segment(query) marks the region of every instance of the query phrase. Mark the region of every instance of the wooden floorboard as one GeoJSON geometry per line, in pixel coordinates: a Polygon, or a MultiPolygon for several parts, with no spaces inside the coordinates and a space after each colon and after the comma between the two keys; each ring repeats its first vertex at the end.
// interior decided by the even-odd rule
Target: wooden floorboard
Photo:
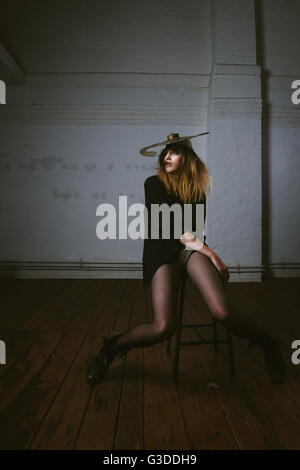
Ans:
{"type": "MultiPolygon", "coordinates": [[[[125,363],[122,392],[121,396],[115,435],[114,446],[115,449],[127,449],[140,450],[144,448],[144,382],[143,363],[144,353],[143,348],[133,348],[128,354],[128,359],[125,363]]],[[[134,283],[135,288],[130,318],[128,325],[129,327],[142,323],[147,320],[146,303],[145,289],[141,282],[134,283]]],[[[119,329],[119,334],[123,331],[119,329]]]]}
{"type": "MultiPolygon", "coordinates": [[[[179,403],[179,398],[176,392],[176,388],[172,381],[171,365],[166,352],[166,343],[165,341],[144,349],[144,445],[146,449],[180,449],[187,448],[187,437],[179,403]]],[[[148,322],[152,318],[151,301],[147,292],[147,318],[148,322]]]]}
{"type": "MultiPolygon", "coordinates": [[[[214,355],[209,345],[201,346],[199,353],[212,380],[218,386],[215,390],[224,413],[241,449],[297,449],[300,443],[299,436],[299,420],[298,412],[288,398],[285,389],[289,384],[283,384],[275,387],[270,381],[264,370],[263,360],[260,350],[255,357],[247,349],[247,342],[234,336],[234,353],[237,371],[237,376],[233,381],[230,376],[228,364],[229,358],[227,345],[222,344],[220,354],[214,355]]],[[[199,320],[199,309],[195,298],[188,298],[189,307],[186,308],[188,321],[192,323],[199,320]]],[[[219,325],[220,336],[226,337],[225,329],[219,325]]],[[[208,316],[202,310],[203,321],[208,320],[208,316]]]]}
{"type": "Polygon", "coordinates": [[[62,346],[56,355],[56,388],[52,396],[52,406],[48,407],[40,427],[36,433],[29,447],[31,449],[71,449],[75,448],[77,438],[91,397],[91,390],[85,382],[84,373],[88,362],[97,351],[100,341],[100,336],[107,333],[108,316],[111,312],[110,307],[110,301],[114,302],[118,300],[120,281],[113,282],[108,279],[102,282],[92,281],[93,294],[91,303],[91,296],[87,296],[88,303],[84,297],[81,301],[86,304],[85,309],[80,306],[81,318],[81,324],[75,326],[69,336],[68,340],[73,350],[69,350],[67,362],[64,349],[62,346]],[[61,380],[57,380],[57,373],[60,373],[61,380]],[[110,295],[113,285],[115,289],[110,295]]]}
{"type": "MultiPolygon", "coordinates": [[[[233,379],[230,374],[228,349],[226,344],[221,345],[217,355],[211,345],[190,345],[181,347],[177,383],[173,379],[175,337],[172,338],[171,351],[168,355],[166,341],[148,347],[132,348],[125,357],[116,359],[111,365],[103,382],[93,388],[86,384],[85,375],[88,365],[101,346],[103,337],[124,332],[130,327],[152,319],[151,289],[143,287],[142,280],[123,279],[43,280],[2,280],[0,284],[0,339],[6,342],[6,364],[0,365],[0,412],[1,416],[0,449],[133,449],[170,449],[235,449],[300,449],[300,367],[291,363],[291,341],[300,338],[300,279],[268,279],[260,283],[228,283],[226,289],[231,302],[241,315],[250,316],[267,331],[280,339],[287,369],[287,378],[284,384],[274,385],[266,374],[263,355],[259,348],[248,349],[248,341],[232,334],[237,376],[233,379]]],[[[200,296],[188,280],[185,299],[184,323],[211,322],[211,316],[200,296]]],[[[184,329],[182,340],[197,340],[198,336],[193,329],[184,329]]],[[[212,338],[211,328],[201,329],[197,332],[204,338],[212,338]]],[[[226,330],[219,324],[219,336],[226,337],[226,330]]]]}
{"type": "MultiPolygon", "coordinates": [[[[80,428],[80,432],[75,444],[74,448],[79,449],[102,449],[113,448],[114,437],[122,388],[122,381],[124,365],[117,359],[110,367],[109,372],[102,384],[95,387],[90,395],[90,399],[86,405],[84,416],[80,428]]],[[[115,289],[107,304],[103,315],[92,333],[93,335],[90,340],[86,345],[89,361],[99,348],[99,340],[104,335],[113,335],[118,333],[113,329],[119,317],[123,323],[123,329],[127,329],[129,315],[130,301],[134,284],[128,280],[117,281],[115,289]],[[95,347],[92,348],[93,343],[95,347]]],[[[83,383],[85,369],[80,380],[82,383],[81,387],[83,392],[89,388],[87,384],[83,383]]]]}

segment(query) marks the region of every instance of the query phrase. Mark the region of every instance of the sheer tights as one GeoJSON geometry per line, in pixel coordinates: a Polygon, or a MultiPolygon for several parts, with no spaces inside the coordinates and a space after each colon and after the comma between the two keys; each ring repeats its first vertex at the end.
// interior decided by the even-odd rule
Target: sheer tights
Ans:
{"type": "MultiPolygon", "coordinates": [[[[145,322],[134,326],[121,335],[117,340],[112,350],[116,355],[125,346],[127,350],[136,347],[149,347],[156,343],[164,341],[176,331],[176,314],[177,296],[180,280],[179,270],[169,264],[164,264],[158,268],[152,279],[151,286],[151,294],[153,313],[153,322],[145,322]]],[[[233,306],[230,302],[220,275],[216,267],[206,255],[195,251],[190,257],[186,267],[188,275],[194,286],[202,297],[211,315],[234,334],[243,338],[255,341],[261,345],[265,338],[265,333],[251,318],[246,317],[233,306]]]]}

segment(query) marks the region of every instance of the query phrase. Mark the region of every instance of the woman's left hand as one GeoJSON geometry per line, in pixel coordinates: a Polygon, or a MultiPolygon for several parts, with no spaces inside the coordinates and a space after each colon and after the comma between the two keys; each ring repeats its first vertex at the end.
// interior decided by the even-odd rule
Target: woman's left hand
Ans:
{"type": "Polygon", "coordinates": [[[215,253],[210,257],[210,258],[213,263],[217,269],[221,277],[222,281],[227,282],[229,278],[229,272],[227,267],[223,262],[219,256],[215,253]]]}

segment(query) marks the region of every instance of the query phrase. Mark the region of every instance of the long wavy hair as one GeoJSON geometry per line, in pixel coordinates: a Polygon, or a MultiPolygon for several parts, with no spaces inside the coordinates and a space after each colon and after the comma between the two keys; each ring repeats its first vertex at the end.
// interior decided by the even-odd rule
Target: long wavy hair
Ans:
{"type": "Polygon", "coordinates": [[[160,154],[158,160],[155,170],[158,177],[164,185],[169,194],[177,196],[185,203],[198,202],[204,195],[205,199],[207,194],[212,187],[212,182],[210,174],[205,164],[198,156],[191,147],[183,143],[179,142],[175,143],[167,144],[160,154]],[[179,178],[173,176],[172,172],[168,173],[165,168],[164,159],[169,150],[180,152],[182,155],[177,173],[179,173],[179,178]]]}

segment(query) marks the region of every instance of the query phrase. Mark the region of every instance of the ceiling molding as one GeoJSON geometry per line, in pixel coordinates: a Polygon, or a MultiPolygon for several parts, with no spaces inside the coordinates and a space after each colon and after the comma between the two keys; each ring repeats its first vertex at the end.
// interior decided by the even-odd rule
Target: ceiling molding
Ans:
{"type": "Polygon", "coordinates": [[[205,126],[207,114],[207,106],[187,106],[183,107],[175,106],[144,106],[116,105],[112,106],[104,105],[6,105],[0,107],[0,123],[4,125],[25,124],[37,125],[44,124],[65,124],[70,125],[93,124],[156,125],[164,124],[205,126]]]}
{"type": "Polygon", "coordinates": [[[210,75],[184,74],[167,74],[145,73],[108,73],[72,73],[50,74],[28,74],[28,87],[35,87],[50,88],[65,87],[119,87],[146,88],[207,88],[209,84],[210,75]]]}
{"type": "Polygon", "coordinates": [[[26,75],[23,69],[22,69],[8,52],[2,44],[0,44],[0,79],[6,83],[6,86],[11,85],[18,85],[26,83],[26,75]]]}
{"type": "Polygon", "coordinates": [[[258,97],[256,98],[213,98],[210,103],[209,112],[210,118],[215,119],[227,119],[250,118],[261,118],[262,110],[262,99],[258,97]]]}

